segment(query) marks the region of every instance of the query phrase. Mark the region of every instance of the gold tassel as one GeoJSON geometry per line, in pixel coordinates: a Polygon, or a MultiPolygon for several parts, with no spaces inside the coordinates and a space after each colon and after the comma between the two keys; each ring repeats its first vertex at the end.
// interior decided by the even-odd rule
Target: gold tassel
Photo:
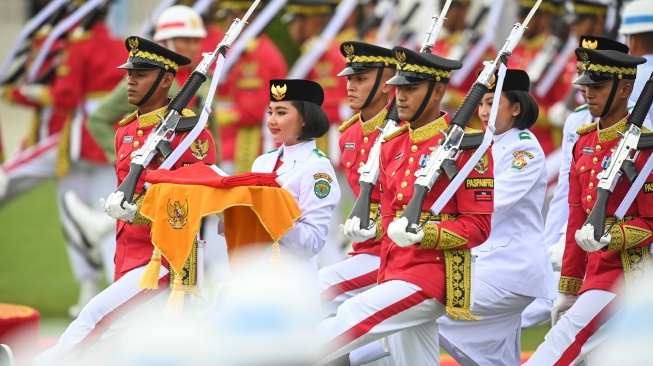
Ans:
{"type": "Polygon", "coordinates": [[[139,288],[147,289],[152,290],[158,289],[159,274],[161,266],[161,251],[155,247],[153,251],[152,256],[150,261],[147,265],[138,285],[139,288]]]}
{"type": "Polygon", "coordinates": [[[182,282],[182,276],[176,274],[175,278],[171,287],[172,290],[169,296],[167,304],[165,310],[165,315],[178,315],[183,308],[184,303],[186,294],[182,282]]]}
{"type": "Polygon", "coordinates": [[[482,318],[474,315],[471,313],[470,309],[461,308],[457,307],[446,306],[446,313],[455,320],[466,320],[475,321],[482,320],[482,318]]]}
{"type": "Polygon", "coordinates": [[[276,264],[280,264],[281,262],[280,247],[278,242],[274,242],[272,245],[272,248],[270,256],[270,262],[276,264]]]}

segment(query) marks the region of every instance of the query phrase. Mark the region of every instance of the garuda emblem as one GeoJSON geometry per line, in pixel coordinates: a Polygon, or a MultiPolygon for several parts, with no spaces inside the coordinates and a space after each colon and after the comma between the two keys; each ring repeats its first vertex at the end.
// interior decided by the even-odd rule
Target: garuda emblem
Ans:
{"type": "Polygon", "coordinates": [[[495,88],[497,80],[496,74],[493,74],[491,78],[488,86],[489,90],[493,90],[495,88]]]}
{"type": "Polygon", "coordinates": [[[287,85],[285,84],[282,86],[272,85],[271,90],[271,94],[273,98],[277,100],[281,100],[285,97],[287,90],[287,85]]]}
{"type": "Polygon", "coordinates": [[[184,227],[187,222],[186,218],[188,214],[188,201],[186,201],[183,206],[178,202],[180,201],[176,201],[172,205],[168,199],[167,207],[167,211],[170,218],[169,223],[174,229],[180,229],[184,227]]]}
{"type": "Polygon", "coordinates": [[[207,155],[209,150],[209,142],[208,138],[207,140],[203,142],[199,139],[190,144],[190,148],[192,155],[199,160],[203,160],[207,155]]]}
{"type": "Polygon", "coordinates": [[[346,58],[347,58],[349,62],[354,56],[354,46],[350,44],[347,44],[343,47],[346,54],[346,58]]]}
{"type": "Polygon", "coordinates": [[[396,51],[395,57],[396,57],[399,63],[399,66],[403,68],[406,65],[407,57],[405,53],[405,52],[396,51]]]}
{"type": "Polygon", "coordinates": [[[598,40],[590,41],[592,40],[583,39],[581,45],[584,48],[592,49],[593,50],[597,49],[598,45],[598,40]]]}
{"type": "Polygon", "coordinates": [[[128,43],[130,50],[130,54],[132,54],[136,53],[137,49],[138,49],[139,43],[138,39],[135,37],[133,37],[128,39],[128,43]]]}
{"type": "Polygon", "coordinates": [[[484,174],[488,171],[489,167],[489,158],[487,153],[486,152],[483,156],[475,166],[474,168],[478,174],[484,174]]]}

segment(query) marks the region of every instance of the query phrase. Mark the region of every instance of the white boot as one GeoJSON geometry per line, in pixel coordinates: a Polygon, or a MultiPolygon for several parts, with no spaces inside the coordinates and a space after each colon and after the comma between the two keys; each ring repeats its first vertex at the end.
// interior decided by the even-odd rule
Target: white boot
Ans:
{"type": "Polygon", "coordinates": [[[75,318],[79,315],[84,306],[93,298],[100,293],[100,286],[98,281],[91,280],[87,280],[80,283],[80,289],[79,298],[77,304],[71,306],[68,311],[70,317],[75,318]]]}
{"type": "Polygon", "coordinates": [[[66,191],[63,196],[63,200],[66,210],[71,218],[77,226],[88,243],[95,247],[99,246],[102,239],[116,228],[116,220],[103,213],[94,210],[83,202],[74,191],[66,191]]]}

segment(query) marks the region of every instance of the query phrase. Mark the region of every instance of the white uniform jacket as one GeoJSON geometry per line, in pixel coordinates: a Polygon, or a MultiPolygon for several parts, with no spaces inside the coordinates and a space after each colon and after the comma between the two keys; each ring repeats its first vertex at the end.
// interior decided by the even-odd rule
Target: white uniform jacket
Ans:
{"type": "Polygon", "coordinates": [[[318,254],[324,246],[332,217],[332,213],[340,198],[340,189],[331,162],[323,153],[316,149],[316,142],[312,140],[289,147],[283,146],[257,158],[253,164],[252,171],[269,173],[273,171],[277,160],[281,156],[282,164],[277,171],[278,176],[277,181],[283,188],[290,192],[297,202],[302,215],[295,223],[294,227],[287,232],[280,240],[283,261],[284,252],[290,250],[297,256],[304,258],[310,258],[315,267],[314,271],[317,275],[317,267],[314,256],[318,254]]]}
{"type": "Polygon", "coordinates": [[[554,279],[548,253],[544,244],[542,210],[547,182],[547,176],[544,154],[535,136],[527,130],[519,130],[514,128],[501,135],[495,136],[492,151],[494,162],[494,209],[490,236],[486,242],[471,251],[479,257],[476,263],[476,276],[493,285],[517,294],[541,298],[555,299],[556,295],[550,285],[554,279]]]}
{"type": "MultiPolygon", "coordinates": [[[[579,137],[576,131],[584,124],[592,123],[595,119],[591,116],[586,104],[579,107],[571,114],[566,119],[563,129],[563,139],[561,148],[562,152],[562,161],[560,166],[557,184],[553,197],[550,202],[545,223],[545,242],[548,248],[556,243],[565,235],[569,213],[568,195],[569,187],[569,171],[572,159],[572,149],[579,137]]],[[[651,129],[650,115],[647,116],[644,122],[644,126],[651,129]]],[[[632,111],[634,104],[631,100],[629,103],[629,110],[632,111]]]]}

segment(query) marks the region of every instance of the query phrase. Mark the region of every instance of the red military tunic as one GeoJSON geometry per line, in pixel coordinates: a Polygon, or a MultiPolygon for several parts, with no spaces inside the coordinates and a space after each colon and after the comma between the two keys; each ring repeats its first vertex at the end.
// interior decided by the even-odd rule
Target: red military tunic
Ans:
{"type": "MultiPolygon", "coordinates": [[[[580,137],[574,147],[572,166],[570,170],[569,204],[570,208],[565,249],[558,291],[576,294],[593,289],[615,292],[623,282],[625,272],[632,272],[633,276],[641,275],[649,250],[649,246],[653,241],[653,175],[649,174],[645,184],[626,213],[625,222],[617,224],[611,229],[612,241],[607,247],[592,253],[585,252],[575,241],[575,233],[583,226],[597,199],[596,187],[599,181],[597,177],[602,170],[602,162],[611,156],[620,139],[617,131],[624,132],[626,128],[626,119],[609,128],[598,131],[598,122],[585,125],[578,130],[580,137]],[[624,255],[626,263],[621,262],[624,255]]],[[[622,175],[609,199],[606,212],[607,218],[613,215],[631,186],[630,182],[622,175]]],[[[637,171],[641,171],[643,166],[651,154],[651,150],[643,150],[635,161],[637,171]]],[[[626,274],[627,279],[632,274],[626,274]]]]}
{"type": "Polygon", "coordinates": [[[218,113],[218,121],[221,126],[222,141],[221,152],[222,159],[235,162],[237,174],[250,171],[253,162],[262,152],[262,127],[269,103],[269,80],[286,76],[288,71],[285,60],[281,52],[268,36],[262,35],[250,42],[228,75],[223,75],[226,79],[220,94],[229,96],[229,107],[220,109],[218,113]]]}
{"type": "MultiPolygon", "coordinates": [[[[113,38],[104,23],[98,21],[91,29],[80,34],[71,35],[63,51],[63,60],[57,69],[57,78],[50,91],[54,106],[66,111],[72,116],[77,108],[83,107],[85,115],[91,112],[101,97],[112,90],[124,78],[124,71],[116,67],[123,64],[127,54],[123,41],[113,38]]],[[[64,131],[67,135],[62,137],[62,144],[81,143],[80,157],[86,160],[101,163],[107,163],[107,158],[88,130],[84,122],[81,127],[81,141],[77,142],[70,139],[71,134],[64,131]]]]}
{"type": "MultiPolygon", "coordinates": [[[[488,150],[455,194],[443,208],[441,214],[457,215],[455,219],[449,219],[438,224],[440,242],[433,248],[420,248],[420,244],[426,242],[427,235],[422,243],[403,248],[395,244],[387,235],[383,234],[381,246],[381,261],[379,273],[379,283],[394,280],[403,280],[419,286],[430,296],[445,304],[446,281],[452,281],[445,274],[445,252],[439,248],[458,249],[469,249],[481,244],[489,237],[493,207],[493,163],[491,154],[488,150]],[[453,238],[457,245],[452,242],[441,242],[444,237],[453,238]],[[485,184],[472,184],[467,182],[485,182],[485,184]]],[[[381,163],[380,183],[384,193],[381,197],[382,222],[384,234],[388,226],[405,207],[413,196],[413,185],[416,179],[414,174],[420,167],[420,161],[426,155],[430,154],[433,148],[443,136],[439,131],[448,129],[448,115],[444,114],[441,118],[417,130],[409,130],[407,125],[403,127],[404,133],[385,142],[381,152],[381,163]]],[[[435,183],[425,199],[422,211],[428,211],[440,194],[451,181],[443,174],[435,183]]],[[[475,150],[469,150],[462,152],[455,165],[460,169],[470,158],[475,150]]]]}
{"type": "MultiPolygon", "coordinates": [[[[339,139],[339,144],[342,155],[342,163],[346,178],[356,198],[360,195],[360,187],[358,183],[360,177],[359,168],[363,166],[367,161],[370,152],[380,132],[377,128],[384,128],[387,110],[383,109],[378,115],[368,121],[364,122],[360,121],[360,114],[357,114],[347,121],[340,127],[341,135],[339,139]]],[[[360,254],[364,253],[379,256],[380,252],[380,242],[378,237],[360,243],[354,242],[352,255],[360,254]]],[[[380,201],[381,195],[380,185],[378,184],[372,189],[371,199],[370,203],[378,205],[380,201]]],[[[378,208],[370,211],[372,218],[376,216],[378,212],[378,208]]]]}
{"type": "Polygon", "coordinates": [[[317,62],[306,77],[306,79],[314,81],[320,84],[324,91],[324,100],[322,107],[326,113],[331,124],[339,124],[341,120],[339,110],[341,106],[347,98],[347,82],[346,78],[336,76],[342,68],[341,66],[344,62],[344,58],[339,50],[339,45],[333,45],[333,47],[329,47],[317,62]]]}
{"type": "MultiPolygon", "coordinates": [[[[117,280],[130,270],[146,264],[150,261],[153,249],[150,233],[150,222],[138,213],[132,223],[117,219],[117,229],[114,279],[117,280]]],[[[131,160],[131,154],[141,146],[160,121],[158,114],[165,116],[168,107],[164,107],[138,117],[136,111],[121,122],[116,135],[115,145],[116,151],[116,172],[119,185],[126,178],[129,172],[131,160]]],[[[205,128],[196,139],[173,166],[170,170],[198,162],[209,164],[216,164],[216,153],[211,132],[205,128]]],[[[146,171],[156,170],[164,160],[158,153],[148,166],[146,171]]],[[[145,180],[143,173],[138,181],[135,192],[136,197],[143,193],[145,180]]],[[[171,143],[172,149],[176,148],[187,133],[176,134],[171,143]]],[[[184,110],[183,116],[194,115],[190,110],[184,110]]],[[[137,201],[140,208],[143,196],[137,201]]]]}

